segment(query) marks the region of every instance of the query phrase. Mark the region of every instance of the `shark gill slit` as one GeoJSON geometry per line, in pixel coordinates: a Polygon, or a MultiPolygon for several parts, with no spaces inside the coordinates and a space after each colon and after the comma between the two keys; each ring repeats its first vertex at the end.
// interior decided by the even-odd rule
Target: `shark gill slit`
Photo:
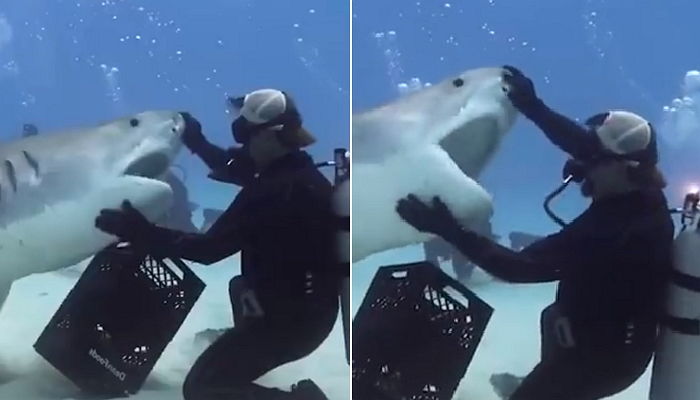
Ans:
{"type": "Polygon", "coordinates": [[[37,177],[38,177],[40,172],[39,167],[39,165],[36,159],[29,154],[28,152],[23,150],[22,153],[24,156],[27,162],[33,170],[36,178],[37,177]]]}
{"type": "Polygon", "coordinates": [[[6,173],[13,190],[16,194],[17,190],[17,181],[16,172],[13,163],[9,160],[5,160],[5,163],[6,173]]]}

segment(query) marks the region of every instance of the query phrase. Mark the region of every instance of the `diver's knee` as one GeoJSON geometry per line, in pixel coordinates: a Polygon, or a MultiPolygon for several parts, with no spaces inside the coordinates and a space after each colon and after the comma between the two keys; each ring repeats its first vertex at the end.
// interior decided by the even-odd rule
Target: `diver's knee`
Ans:
{"type": "Polygon", "coordinates": [[[202,384],[201,380],[195,370],[190,370],[186,377],[182,387],[182,392],[184,400],[196,400],[201,396],[197,396],[201,393],[202,384]]]}

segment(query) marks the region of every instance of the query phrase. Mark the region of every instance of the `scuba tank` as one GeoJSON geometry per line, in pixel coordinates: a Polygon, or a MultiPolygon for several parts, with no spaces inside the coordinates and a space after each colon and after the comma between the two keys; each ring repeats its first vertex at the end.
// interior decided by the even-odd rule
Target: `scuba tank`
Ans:
{"type": "Polygon", "coordinates": [[[333,208],[338,218],[338,243],[339,267],[342,278],[341,283],[340,302],[345,344],[346,361],[350,364],[350,275],[350,166],[349,153],[344,149],[336,149],[333,165],[335,166],[335,185],[333,197],[333,208]]]}
{"type": "Polygon", "coordinates": [[[696,400],[700,398],[700,381],[697,376],[697,370],[700,365],[700,238],[699,211],[700,193],[692,192],[686,195],[683,207],[671,210],[670,211],[681,216],[681,230],[674,241],[672,277],[668,287],[665,320],[661,329],[653,365],[649,400],[696,400]]]}

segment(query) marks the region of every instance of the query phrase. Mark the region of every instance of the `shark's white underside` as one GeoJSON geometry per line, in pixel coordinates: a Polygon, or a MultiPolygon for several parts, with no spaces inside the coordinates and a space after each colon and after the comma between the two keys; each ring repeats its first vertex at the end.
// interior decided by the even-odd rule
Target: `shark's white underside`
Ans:
{"type": "Polygon", "coordinates": [[[123,200],[127,199],[150,220],[156,220],[166,213],[172,202],[172,191],[168,185],[158,179],[168,168],[182,146],[180,137],[185,126],[181,114],[171,111],[150,111],[95,126],[62,133],[49,133],[0,144],[0,309],[14,281],[33,274],[52,271],[71,266],[93,255],[117,239],[95,229],[95,219],[103,208],[118,208],[123,200]]]}
{"type": "Polygon", "coordinates": [[[353,116],[352,254],[353,263],[373,254],[429,240],[433,236],[418,231],[403,221],[395,210],[398,201],[411,193],[427,202],[436,196],[440,197],[464,226],[481,225],[493,214],[491,196],[472,177],[478,176],[495,152],[503,137],[512,126],[517,114],[507,97],[500,68],[482,68],[467,71],[459,75],[413,93],[382,106],[353,116]],[[456,77],[461,79],[462,85],[454,85],[456,77]]]}

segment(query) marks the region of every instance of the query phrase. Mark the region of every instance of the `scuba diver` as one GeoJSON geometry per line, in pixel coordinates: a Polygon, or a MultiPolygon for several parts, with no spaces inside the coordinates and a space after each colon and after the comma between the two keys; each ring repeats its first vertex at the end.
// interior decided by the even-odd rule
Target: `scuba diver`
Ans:
{"type": "MultiPolygon", "coordinates": [[[[183,135],[183,142],[190,151],[201,159],[211,171],[208,177],[221,182],[234,184],[242,187],[254,180],[256,173],[256,166],[254,160],[247,155],[244,147],[231,147],[224,149],[208,141],[202,131],[201,123],[189,114],[190,113],[182,113],[186,123],[191,129],[186,130],[183,135]]],[[[236,105],[230,102],[236,99],[229,99],[229,108],[234,114],[238,112],[236,105]]]]}
{"type": "MultiPolygon", "coordinates": [[[[327,398],[311,380],[301,380],[290,392],[254,384],[255,380],[281,365],[304,358],[318,348],[330,334],[336,322],[339,309],[340,281],[335,244],[336,222],[331,203],[332,185],[316,167],[311,157],[303,149],[315,142],[314,136],[302,127],[302,118],[291,97],[280,90],[262,89],[228,101],[240,113],[231,125],[234,139],[243,146],[236,155],[255,167],[255,176],[251,176],[226,211],[206,233],[190,234],[155,226],[125,200],[120,210],[103,210],[96,220],[97,228],[145,249],[157,257],[175,257],[209,265],[241,251],[241,275],[235,281],[234,327],[224,333],[200,355],[189,372],[183,386],[184,400],[243,399],[279,399],[322,400],[327,398]]],[[[193,137],[201,136],[201,125],[189,114],[186,127],[189,146],[193,137]]]]}
{"type": "Polygon", "coordinates": [[[537,96],[532,81],[515,68],[506,65],[503,79],[509,86],[507,93],[515,107],[542,130],[550,141],[571,156],[564,168],[565,184],[572,180],[581,184],[582,195],[592,199],[590,206],[573,221],[556,233],[535,242],[518,252],[498,244],[472,231],[462,228],[441,200],[435,197],[432,205],[426,205],[413,195],[399,201],[397,211],[405,221],[420,231],[434,233],[450,242],[484,270],[506,281],[524,283],[559,282],[555,301],[541,313],[541,360],[523,380],[510,374],[497,374],[492,377],[492,384],[508,376],[517,380],[512,394],[495,388],[505,398],[512,400],[591,400],[604,398],[620,392],[632,385],[646,369],[654,353],[658,327],[662,320],[665,290],[672,268],[672,247],[674,227],[663,192],[666,182],[657,167],[658,158],[654,128],[645,119],[627,111],[609,111],[591,117],[582,126],[550,109],[537,96]]]}

